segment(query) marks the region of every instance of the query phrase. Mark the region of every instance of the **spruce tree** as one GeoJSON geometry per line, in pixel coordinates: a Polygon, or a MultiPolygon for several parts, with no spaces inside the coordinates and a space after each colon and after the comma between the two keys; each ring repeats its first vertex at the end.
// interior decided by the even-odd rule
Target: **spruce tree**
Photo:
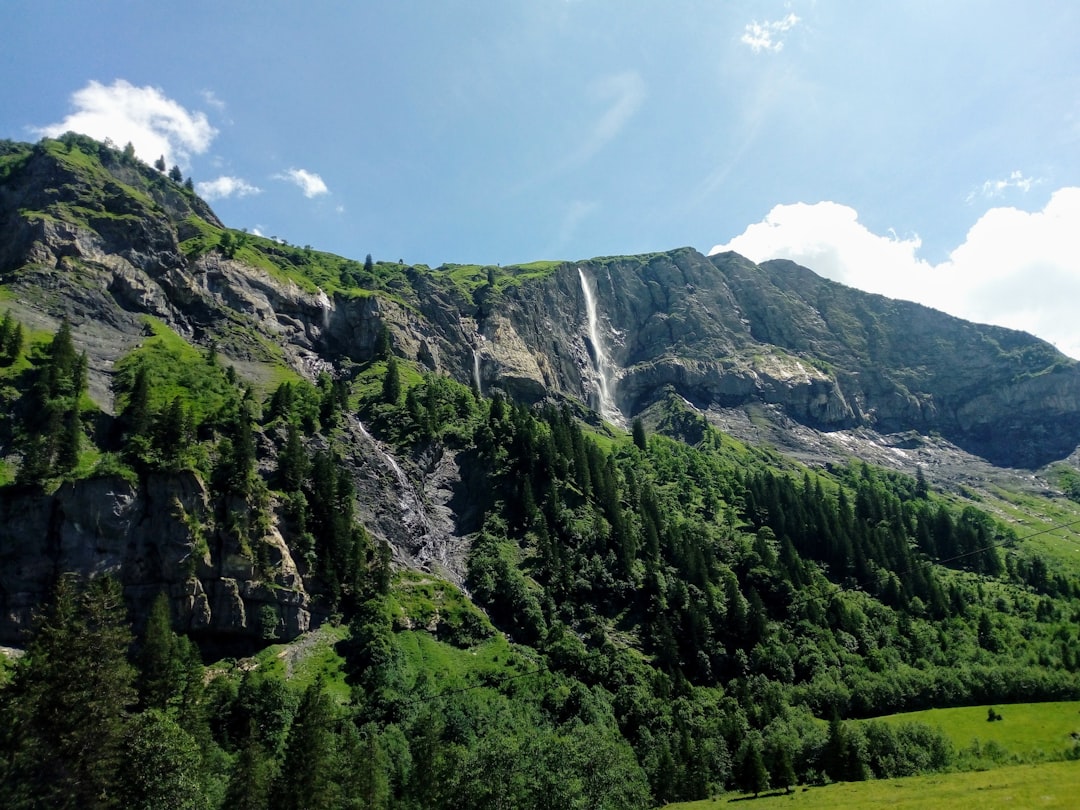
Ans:
{"type": "Polygon", "coordinates": [[[71,575],[63,575],[58,582],[51,604],[37,621],[34,637],[24,659],[20,660],[12,687],[19,697],[13,717],[7,719],[16,729],[17,744],[5,784],[6,806],[74,808],[120,807],[116,781],[123,764],[123,742],[127,734],[128,708],[135,702],[134,671],[126,656],[132,639],[119,583],[108,577],[98,578],[83,586],[71,575]]]}
{"type": "Polygon", "coordinates": [[[276,810],[318,810],[338,807],[338,760],[335,743],[333,702],[324,690],[321,677],[305,690],[286,740],[283,766],[271,797],[271,806],[276,810]]]}
{"type": "Polygon", "coordinates": [[[57,443],[55,462],[55,472],[62,473],[70,473],[77,467],[82,440],[82,423],[77,406],[73,406],[67,410],[63,418],[63,427],[57,443]]]}
{"type": "Polygon", "coordinates": [[[400,399],[401,393],[401,386],[400,375],[396,358],[392,354],[388,359],[382,386],[382,397],[384,402],[396,405],[400,399]]]}
{"type": "Polygon", "coordinates": [[[643,452],[647,450],[647,439],[645,429],[641,419],[633,419],[632,428],[633,443],[643,452]]]}

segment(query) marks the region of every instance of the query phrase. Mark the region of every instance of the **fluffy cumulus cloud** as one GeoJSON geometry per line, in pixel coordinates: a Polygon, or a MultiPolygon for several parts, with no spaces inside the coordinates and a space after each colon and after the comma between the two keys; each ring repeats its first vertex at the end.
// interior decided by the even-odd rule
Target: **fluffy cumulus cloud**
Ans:
{"type": "Polygon", "coordinates": [[[318,174],[302,169],[293,168],[276,176],[276,179],[286,180],[298,186],[307,198],[312,198],[329,192],[327,185],[318,174]]]}
{"type": "Polygon", "coordinates": [[[243,197],[261,193],[261,189],[240,178],[231,176],[221,176],[211,181],[198,182],[196,186],[198,193],[205,199],[210,201],[232,197],[243,197]]]}
{"type": "Polygon", "coordinates": [[[761,223],[755,223],[727,243],[715,246],[710,253],[733,250],[757,262],[775,258],[791,259],[827,277],[864,290],[906,300],[915,301],[967,319],[1027,331],[1049,341],[1065,353],[1080,360],[1080,330],[1076,323],[1076,304],[1080,295],[1080,188],[1070,187],[1056,191],[1042,210],[1029,212],[1010,207],[991,208],[971,227],[964,242],[939,264],[931,264],[918,257],[920,238],[875,234],[860,223],[854,209],[832,202],[776,206],[761,223]]]}
{"type": "Polygon", "coordinates": [[[755,21],[746,25],[740,41],[750,47],[753,52],[758,53],[763,51],[772,52],[778,52],[784,48],[784,42],[781,36],[798,24],[801,19],[792,12],[779,20],[760,23],[755,21]]]}
{"type": "Polygon", "coordinates": [[[93,81],[73,94],[71,100],[73,111],[61,121],[38,129],[41,135],[56,137],[70,130],[102,140],[108,139],[121,147],[130,141],[139,157],[150,163],[163,155],[168,164],[187,165],[192,154],[201,154],[207,150],[217,133],[204,113],[188,110],[155,87],[137,87],[121,78],[108,85],[93,81]]]}

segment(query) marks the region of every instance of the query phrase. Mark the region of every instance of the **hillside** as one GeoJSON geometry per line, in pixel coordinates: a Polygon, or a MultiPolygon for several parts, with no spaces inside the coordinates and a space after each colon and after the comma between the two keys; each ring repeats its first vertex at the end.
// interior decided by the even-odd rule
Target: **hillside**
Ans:
{"type": "Polygon", "coordinates": [[[1080,699],[1080,563],[1076,563],[1080,370],[1039,339],[847,289],[793,265],[679,251],[510,267],[424,266],[352,260],[226,228],[188,186],[108,146],[71,134],[58,140],[0,145],[0,462],[0,643],[29,650],[1,681],[0,792],[7,806],[175,804],[189,806],[644,807],[759,783],[861,779],[949,769],[958,755],[941,731],[917,723],[868,734],[852,719],[937,707],[1080,699]],[[113,782],[119,760],[142,763],[113,782]]]}

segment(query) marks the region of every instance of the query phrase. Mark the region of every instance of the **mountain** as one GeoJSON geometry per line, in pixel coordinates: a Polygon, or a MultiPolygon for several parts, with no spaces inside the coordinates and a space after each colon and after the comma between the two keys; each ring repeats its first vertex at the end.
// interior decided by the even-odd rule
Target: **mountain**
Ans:
{"type": "MultiPolygon", "coordinates": [[[[138,637],[176,631],[198,643],[206,659],[243,656],[342,627],[343,703],[357,727],[334,735],[413,759],[436,756],[423,734],[438,734],[446,784],[495,767],[540,768],[521,796],[559,773],[581,780],[587,751],[601,751],[620,778],[626,806],[693,796],[737,783],[745,765],[764,755],[773,778],[885,774],[872,753],[846,771],[814,729],[812,718],[856,717],[942,704],[1077,697],[1080,641],[1065,620],[1079,608],[1080,580],[1059,535],[1079,519],[1080,368],[1035,337],[846,288],[789,262],[753,263],[733,253],[707,257],[688,247],[646,255],[498,267],[358,261],[227,228],[186,183],[139,162],[132,153],[71,134],[33,144],[0,142],[0,642],[21,647],[65,575],[117,578],[138,637]],[[441,712],[426,705],[439,678],[486,696],[441,712]],[[496,704],[513,720],[494,741],[479,731],[496,704]],[[508,685],[527,675],[544,683],[528,694],[508,685]],[[527,755],[522,729],[536,726],[535,750],[527,755]],[[165,594],[165,631],[152,617],[165,594]]],[[[246,730],[182,716],[187,728],[235,757],[246,730]]],[[[450,800],[386,769],[384,789],[423,807],[450,800]]],[[[285,736],[258,743],[270,770],[285,768],[285,736]]],[[[263,698],[217,695],[240,718],[263,698]]],[[[592,771],[583,793],[615,790],[592,771]]]]}

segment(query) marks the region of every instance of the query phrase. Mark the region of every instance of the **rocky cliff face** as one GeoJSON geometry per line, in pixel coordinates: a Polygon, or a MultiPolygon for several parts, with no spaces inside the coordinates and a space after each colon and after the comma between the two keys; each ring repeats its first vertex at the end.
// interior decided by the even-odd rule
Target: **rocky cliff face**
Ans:
{"type": "MultiPolygon", "coordinates": [[[[153,316],[195,344],[214,344],[245,378],[266,382],[282,364],[311,378],[321,370],[348,376],[350,364],[368,362],[384,329],[398,358],[532,403],[547,397],[574,399],[598,410],[601,404],[597,359],[601,351],[610,361],[606,382],[613,406],[628,420],[673,389],[729,429],[757,438],[764,419],[777,432],[935,433],[994,464],[1034,467],[1067,456],[1080,444],[1080,369],[1047,344],[1022,333],[964,322],[926,308],[859,293],[788,262],[753,263],[733,253],[708,258],[689,248],[647,255],[596,259],[530,271],[502,270],[485,285],[463,288],[446,269],[407,268],[389,283],[366,290],[329,286],[327,291],[275,269],[273,250],[255,254],[223,250],[205,235],[223,227],[204,203],[147,167],[126,163],[110,150],[53,145],[7,145],[0,152],[0,277],[12,314],[30,327],[52,330],[66,317],[89,360],[90,395],[107,412],[112,411],[112,365],[144,338],[144,316],[153,316]],[[595,338],[591,338],[582,276],[595,290],[595,338]]],[[[199,481],[181,477],[135,485],[109,479],[66,485],[53,495],[25,496],[7,488],[0,500],[0,586],[8,640],[25,622],[51,572],[67,568],[118,573],[138,606],[165,587],[184,627],[216,633],[256,634],[264,630],[252,616],[276,616],[278,634],[289,638],[312,622],[312,606],[279,533],[262,538],[275,564],[270,578],[255,576],[251,559],[223,545],[205,547],[184,518],[206,512],[206,494],[199,481]]],[[[400,564],[429,568],[460,582],[469,517],[460,513],[469,484],[455,457],[436,450],[413,459],[396,458],[357,424],[348,423],[349,467],[358,486],[358,513],[373,535],[391,544],[400,564]]]]}
{"type": "Polygon", "coordinates": [[[1069,455],[1080,442],[1080,367],[1044,342],[1023,333],[966,322],[921,306],[866,294],[826,280],[790,262],[770,262],[757,266],[735,253],[707,258],[689,248],[661,254],[587,261],[565,266],[545,280],[508,289],[500,311],[483,323],[491,377],[516,393],[537,397],[553,391],[595,404],[596,393],[588,387],[590,349],[587,344],[583,298],[577,283],[578,268],[596,284],[602,331],[615,366],[614,397],[623,414],[631,416],[655,400],[668,385],[700,408],[737,409],[759,404],[777,406],[787,419],[818,430],[869,428],[885,433],[937,431],[967,451],[1000,465],[1036,467],[1069,455]]]}
{"type": "Polygon", "coordinates": [[[46,599],[58,573],[69,571],[115,576],[123,583],[136,617],[145,617],[159,593],[167,593],[177,625],[195,635],[291,639],[310,628],[313,610],[287,546],[275,530],[256,541],[265,547],[256,555],[243,550],[223,532],[207,531],[213,508],[207,489],[193,473],[170,475],[153,475],[139,485],[117,478],[96,478],[65,484],[53,494],[8,492],[0,502],[0,642],[17,644],[24,640],[24,631],[30,627],[32,610],[46,599]],[[265,559],[272,576],[256,569],[254,557],[265,559]]]}

